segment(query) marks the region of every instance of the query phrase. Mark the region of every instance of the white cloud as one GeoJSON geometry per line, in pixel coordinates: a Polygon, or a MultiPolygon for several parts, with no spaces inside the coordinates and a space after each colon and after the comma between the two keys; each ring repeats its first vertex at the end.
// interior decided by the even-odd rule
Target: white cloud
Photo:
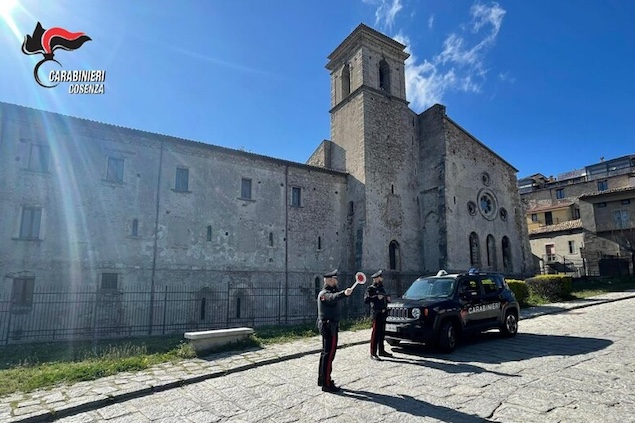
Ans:
{"type": "Polygon", "coordinates": [[[504,82],[508,82],[512,84],[516,82],[516,78],[513,77],[509,75],[509,72],[500,72],[498,76],[500,80],[504,82]]]}
{"type": "Polygon", "coordinates": [[[432,29],[434,22],[434,15],[431,15],[428,20],[428,28],[432,29]]]}
{"type": "Polygon", "coordinates": [[[401,0],[361,0],[366,4],[378,6],[375,12],[375,25],[378,26],[383,30],[392,29],[397,15],[403,7],[401,0]]]}
{"type": "MultiPolygon", "coordinates": [[[[411,55],[407,61],[405,70],[407,95],[412,107],[417,111],[425,109],[436,103],[440,103],[445,93],[450,90],[479,93],[486,78],[488,69],[485,64],[485,55],[487,51],[495,42],[506,12],[496,2],[489,5],[475,3],[470,10],[471,21],[463,27],[468,29],[473,35],[468,38],[456,33],[450,34],[444,41],[441,52],[429,60],[425,59],[420,63],[412,51],[412,45],[408,36],[400,33],[393,38],[407,46],[406,51],[411,55]]],[[[500,73],[499,79],[509,78],[500,73]]],[[[428,26],[432,25],[429,19],[428,26]]],[[[507,80],[513,83],[512,78],[507,80]]]]}

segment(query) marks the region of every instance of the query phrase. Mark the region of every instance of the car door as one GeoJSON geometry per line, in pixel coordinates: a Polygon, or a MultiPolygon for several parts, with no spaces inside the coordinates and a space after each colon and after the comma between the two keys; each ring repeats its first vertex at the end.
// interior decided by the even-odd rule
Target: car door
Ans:
{"type": "Polygon", "coordinates": [[[479,278],[475,275],[470,275],[460,280],[459,285],[459,299],[461,306],[461,319],[462,317],[466,329],[471,329],[479,326],[481,318],[480,311],[482,307],[483,298],[479,278]]]}
{"type": "Polygon", "coordinates": [[[501,311],[502,297],[502,283],[496,275],[481,275],[480,277],[482,289],[483,290],[482,313],[483,320],[488,322],[489,325],[496,325],[501,311]]]}

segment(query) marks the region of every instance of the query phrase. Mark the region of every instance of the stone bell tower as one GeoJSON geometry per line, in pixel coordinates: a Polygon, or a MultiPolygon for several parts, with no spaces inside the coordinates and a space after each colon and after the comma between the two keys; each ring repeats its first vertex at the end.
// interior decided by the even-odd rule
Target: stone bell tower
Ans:
{"type": "Polygon", "coordinates": [[[347,192],[348,216],[351,239],[350,266],[358,270],[368,271],[381,268],[396,272],[418,272],[421,263],[417,189],[418,145],[416,141],[416,114],[409,109],[406,99],[405,62],[409,55],[405,51],[405,46],[361,23],[328,57],[329,61],[326,67],[331,73],[331,136],[330,167],[350,173],[347,192]]]}

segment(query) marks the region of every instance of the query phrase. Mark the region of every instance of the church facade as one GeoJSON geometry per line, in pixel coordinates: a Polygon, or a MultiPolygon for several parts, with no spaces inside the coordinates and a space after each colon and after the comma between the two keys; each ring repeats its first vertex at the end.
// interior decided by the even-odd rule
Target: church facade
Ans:
{"type": "MultiPolygon", "coordinates": [[[[50,333],[53,324],[36,298],[47,292],[92,292],[86,312],[69,304],[48,313],[68,315],[69,336],[95,336],[96,327],[118,328],[120,336],[144,332],[170,331],[203,327],[290,323],[315,319],[315,294],[324,271],[339,268],[341,285],[348,286],[357,270],[370,274],[382,267],[392,291],[401,293],[413,278],[440,270],[463,271],[473,267],[515,275],[533,274],[527,227],[517,187],[516,169],[449,118],[443,105],[436,105],[418,115],[407,106],[405,86],[405,46],[362,24],[331,53],[327,67],[331,74],[331,139],[322,142],[305,164],[8,104],[0,103],[0,202],[3,223],[0,227],[0,329],[0,340],[18,339],[28,332],[50,333]],[[183,301],[169,309],[168,292],[182,292],[183,301]],[[130,302],[124,297],[135,291],[144,298],[130,302]]],[[[359,312],[364,310],[360,300],[353,298],[359,312]]]]}

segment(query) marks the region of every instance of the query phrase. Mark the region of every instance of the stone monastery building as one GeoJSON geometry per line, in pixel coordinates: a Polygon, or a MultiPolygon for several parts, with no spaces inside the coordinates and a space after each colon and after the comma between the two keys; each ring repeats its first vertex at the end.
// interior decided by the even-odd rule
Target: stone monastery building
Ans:
{"type": "MultiPolygon", "coordinates": [[[[327,68],[331,76],[331,139],[322,142],[305,164],[67,116],[0,102],[0,212],[4,219],[0,229],[0,304],[9,304],[12,311],[11,336],[32,330],[38,291],[85,290],[96,293],[98,301],[113,301],[116,316],[79,311],[72,318],[87,327],[104,318],[106,325],[129,327],[129,332],[172,322],[182,328],[196,324],[225,326],[242,323],[308,321],[315,318],[315,288],[321,285],[323,272],[339,267],[341,286],[350,286],[357,270],[370,274],[383,267],[391,292],[400,294],[414,278],[440,270],[464,271],[471,267],[503,272],[508,276],[534,274],[525,217],[518,192],[515,168],[447,116],[443,105],[435,105],[419,115],[409,108],[405,89],[405,46],[362,23],[330,54],[327,68]],[[164,294],[177,286],[188,292],[181,315],[165,313],[164,294]],[[126,307],[122,292],[148,292],[148,302],[136,301],[134,314],[126,307]]],[[[0,320],[9,316],[9,308],[0,306],[0,320]]]]}

